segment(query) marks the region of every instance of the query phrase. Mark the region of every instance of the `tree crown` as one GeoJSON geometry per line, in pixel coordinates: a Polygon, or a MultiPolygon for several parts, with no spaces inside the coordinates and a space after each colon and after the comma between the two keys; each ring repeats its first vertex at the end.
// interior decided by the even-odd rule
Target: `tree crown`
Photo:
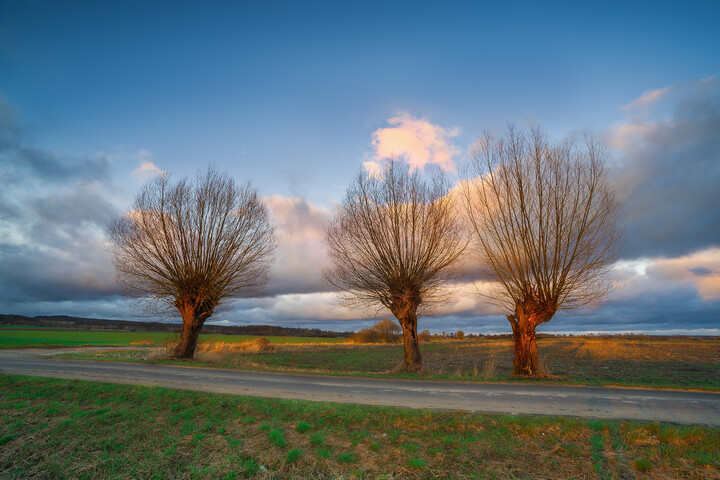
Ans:
{"type": "Polygon", "coordinates": [[[618,257],[621,234],[616,225],[618,206],[607,178],[606,162],[607,154],[603,146],[589,137],[581,149],[569,142],[551,145],[541,131],[535,128],[526,133],[510,125],[505,136],[500,139],[486,133],[478,142],[472,163],[462,187],[465,208],[485,274],[501,286],[493,295],[498,302],[513,309],[520,305],[546,312],[545,322],[558,310],[571,310],[598,302],[612,289],[612,283],[607,274],[618,257]]]}
{"type": "Polygon", "coordinates": [[[400,300],[416,305],[431,303],[439,297],[441,283],[452,275],[466,242],[451,199],[448,195],[449,185],[444,176],[438,172],[426,182],[418,171],[411,173],[408,168],[391,161],[379,176],[372,176],[360,171],[349,187],[344,201],[337,210],[326,231],[326,241],[332,265],[325,273],[326,281],[346,294],[345,298],[350,304],[362,306],[385,306],[393,312],[400,300]]]}
{"type": "Polygon", "coordinates": [[[194,183],[184,178],[173,184],[168,175],[162,175],[144,186],[135,198],[132,209],[112,223],[108,229],[108,238],[112,245],[117,278],[130,294],[156,300],[170,307],[182,304],[203,305],[210,312],[227,298],[254,294],[266,283],[270,264],[277,244],[274,229],[270,224],[268,211],[258,194],[249,184],[240,186],[229,176],[210,167],[205,172],[199,172],[194,183]]]}

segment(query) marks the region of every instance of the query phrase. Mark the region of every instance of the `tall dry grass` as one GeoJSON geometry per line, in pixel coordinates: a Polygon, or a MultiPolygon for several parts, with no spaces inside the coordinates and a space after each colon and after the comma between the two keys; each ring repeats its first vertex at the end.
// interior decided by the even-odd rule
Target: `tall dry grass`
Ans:
{"type": "MultiPolygon", "coordinates": [[[[224,363],[229,357],[246,354],[271,353],[275,351],[275,346],[270,343],[266,338],[262,337],[242,342],[225,342],[213,340],[199,343],[196,348],[194,358],[197,360],[215,363],[224,363]]],[[[178,341],[168,341],[164,349],[160,349],[152,354],[153,359],[158,359],[169,358],[174,351],[178,341]]]]}

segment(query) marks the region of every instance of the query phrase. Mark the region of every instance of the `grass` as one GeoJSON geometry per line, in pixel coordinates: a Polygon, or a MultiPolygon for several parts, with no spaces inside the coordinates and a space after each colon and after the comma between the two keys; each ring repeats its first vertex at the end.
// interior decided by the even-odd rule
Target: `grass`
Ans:
{"type": "Polygon", "coordinates": [[[626,422],[590,421],[563,418],[490,415],[256,398],[149,387],[17,376],[0,376],[0,479],[27,478],[46,479],[143,478],[384,478],[563,478],[718,478],[720,474],[720,429],[626,422]],[[310,427],[303,434],[295,428],[303,421],[310,427]]]}
{"type": "MultiPolygon", "coordinates": [[[[476,381],[523,382],[527,381],[552,383],[656,387],[720,391],[720,339],[612,339],[569,337],[538,340],[541,358],[549,374],[546,378],[530,380],[512,375],[513,350],[511,340],[491,339],[422,344],[421,348],[425,370],[421,375],[404,373],[398,368],[402,361],[402,347],[394,345],[357,345],[339,344],[275,345],[272,353],[246,353],[242,354],[217,352],[211,355],[198,354],[196,360],[190,361],[192,365],[250,370],[400,378],[417,378],[476,381]]],[[[105,360],[148,361],[150,350],[139,349],[135,351],[120,351],[91,353],[85,352],[63,355],[67,358],[105,360]]],[[[156,360],[154,362],[187,364],[188,361],[156,360]]]]}
{"type": "MultiPolygon", "coordinates": [[[[178,336],[174,333],[160,332],[102,331],[92,331],[14,326],[4,326],[0,330],[0,348],[54,347],[89,346],[129,346],[133,345],[164,346],[178,336]]],[[[342,343],[347,339],[341,338],[291,337],[267,336],[266,339],[275,344],[331,343],[342,343]]],[[[258,338],[258,336],[242,335],[200,334],[200,342],[216,342],[239,343],[258,338]]]]}

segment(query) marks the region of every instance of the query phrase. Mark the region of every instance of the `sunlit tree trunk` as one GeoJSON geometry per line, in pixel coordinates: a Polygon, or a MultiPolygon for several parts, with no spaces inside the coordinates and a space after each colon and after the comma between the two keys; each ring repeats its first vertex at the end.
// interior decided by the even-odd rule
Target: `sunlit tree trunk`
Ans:
{"type": "Polygon", "coordinates": [[[417,331],[417,310],[419,301],[402,298],[396,301],[392,312],[398,320],[402,328],[404,349],[404,370],[417,373],[422,371],[422,359],[419,347],[419,339],[417,331]]]}
{"type": "Polygon", "coordinates": [[[179,359],[186,358],[193,358],[197,344],[201,328],[205,320],[212,315],[213,307],[195,303],[190,301],[178,301],[176,305],[181,314],[183,321],[183,325],[180,340],[172,356],[179,359]]]}
{"type": "Polygon", "coordinates": [[[507,316],[512,328],[514,339],[514,364],[513,373],[516,375],[522,375],[533,376],[542,373],[540,368],[538,351],[535,331],[538,324],[548,321],[552,318],[554,312],[550,309],[544,307],[530,300],[518,303],[515,310],[515,314],[507,316]]]}

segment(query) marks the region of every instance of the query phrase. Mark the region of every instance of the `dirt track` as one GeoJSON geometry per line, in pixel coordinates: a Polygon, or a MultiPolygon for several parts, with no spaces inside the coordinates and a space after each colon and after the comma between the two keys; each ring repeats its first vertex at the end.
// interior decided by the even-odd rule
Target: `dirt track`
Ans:
{"type": "Polygon", "coordinates": [[[621,388],[454,382],[373,379],[344,377],[278,374],[175,366],[64,360],[51,357],[59,350],[0,350],[0,373],[67,378],[129,384],[155,385],[175,388],[256,396],[419,408],[519,414],[562,415],[592,418],[640,420],[720,426],[720,394],[714,393],[621,388]]]}

